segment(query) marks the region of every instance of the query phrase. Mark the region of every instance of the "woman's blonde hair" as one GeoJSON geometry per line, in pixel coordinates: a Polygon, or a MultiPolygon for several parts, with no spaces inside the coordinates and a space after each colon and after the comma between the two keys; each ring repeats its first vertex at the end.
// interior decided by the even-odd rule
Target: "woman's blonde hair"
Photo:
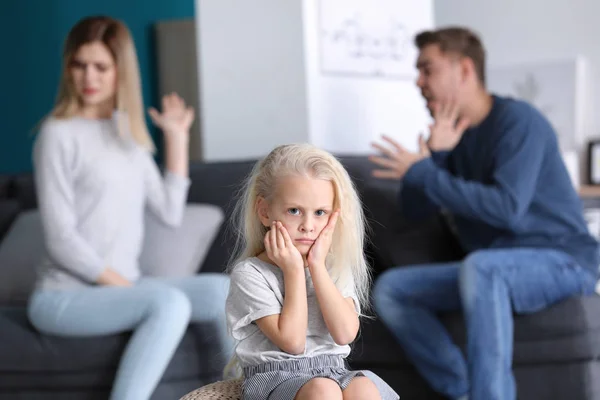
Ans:
{"type": "Polygon", "coordinates": [[[277,147],[262,160],[256,164],[241,190],[241,196],[234,212],[234,226],[237,238],[235,251],[229,268],[230,270],[239,262],[247,258],[257,256],[265,250],[263,242],[267,229],[260,221],[257,209],[257,200],[261,197],[269,201],[275,192],[278,179],[288,176],[301,176],[327,180],[333,183],[335,197],[334,202],[334,210],[339,209],[340,213],[333,236],[332,243],[326,262],[327,268],[338,289],[342,290],[348,285],[353,285],[362,310],[367,310],[370,275],[364,252],[366,233],[366,222],[360,199],[350,176],[342,165],[333,155],[310,144],[290,144],[277,147]]]}
{"type": "Polygon", "coordinates": [[[67,37],[64,45],[62,75],[55,106],[50,115],[57,118],[68,118],[77,114],[79,107],[79,100],[71,78],[70,69],[74,57],[81,46],[94,42],[101,42],[108,48],[114,60],[117,70],[117,83],[115,107],[118,112],[118,123],[120,133],[125,136],[129,130],[133,138],[139,145],[151,151],[155,151],[155,147],[146,125],[138,63],[134,43],[128,28],[123,22],[106,16],[93,16],[82,19],[72,28],[67,37]]]}

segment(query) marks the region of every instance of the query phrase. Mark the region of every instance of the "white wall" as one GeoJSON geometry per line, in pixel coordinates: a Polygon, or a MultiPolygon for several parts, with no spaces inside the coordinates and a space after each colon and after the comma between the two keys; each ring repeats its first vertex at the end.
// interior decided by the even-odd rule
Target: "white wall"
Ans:
{"type": "Polygon", "coordinates": [[[196,0],[196,17],[198,52],[200,102],[204,157],[206,161],[245,159],[263,156],[275,146],[284,143],[308,140],[302,18],[302,0],[196,0]]]}
{"type": "MultiPolygon", "coordinates": [[[[435,18],[437,26],[456,24],[465,25],[480,33],[488,54],[488,65],[505,65],[512,62],[523,62],[571,57],[581,55],[587,60],[588,72],[586,78],[589,92],[584,95],[589,99],[582,113],[583,139],[600,136],[600,114],[596,110],[600,97],[600,25],[597,20],[600,13],[600,2],[596,0],[504,0],[500,1],[482,0],[435,0],[435,18]]],[[[585,158],[585,143],[580,144],[580,158],[585,158]]]]}
{"type": "MultiPolygon", "coordinates": [[[[417,149],[417,134],[424,131],[430,118],[415,85],[416,73],[411,67],[411,75],[402,80],[358,77],[323,76],[320,69],[318,10],[319,0],[196,0],[196,15],[201,123],[203,158],[207,161],[245,159],[261,157],[278,144],[297,142],[310,142],[338,154],[373,153],[370,143],[384,133],[394,137],[410,149],[417,149]]],[[[380,11],[379,7],[401,7],[401,14],[412,30],[433,27],[432,0],[371,0],[370,9],[380,11]]],[[[340,9],[347,6],[347,1],[338,0],[340,9]]],[[[416,60],[416,50],[408,62],[413,65],[416,60]]],[[[383,12],[382,21],[386,23],[387,16],[383,12]]]]}
{"type": "MultiPolygon", "coordinates": [[[[381,134],[386,134],[394,138],[409,149],[416,150],[418,134],[425,130],[430,119],[423,100],[415,84],[417,76],[415,66],[417,53],[413,46],[412,34],[407,38],[412,50],[408,56],[409,74],[404,79],[323,74],[321,68],[319,12],[319,0],[304,0],[304,16],[306,63],[310,136],[311,142],[330,151],[340,154],[368,154],[374,151],[370,145],[373,140],[380,141],[381,134]]],[[[380,26],[374,26],[376,32],[367,31],[368,33],[386,35],[391,17],[399,16],[403,17],[402,22],[411,32],[433,27],[433,2],[429,0],[369,0],[369,4],[346,0],[340,1],[339,12],[341,19],[349,15],[357,14],[362,10],[365,14],[372,11],[369,18],[363,14],[363,24],[380,22],[380,26]]]]}

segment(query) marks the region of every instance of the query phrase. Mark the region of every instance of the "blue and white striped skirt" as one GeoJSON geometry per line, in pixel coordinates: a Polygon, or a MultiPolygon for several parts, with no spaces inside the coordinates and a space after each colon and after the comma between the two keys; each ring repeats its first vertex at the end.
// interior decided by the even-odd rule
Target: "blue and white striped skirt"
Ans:
{"type": "Polygon", "coordinates": [[[375,374],[367,370],[351,371],[346,368],[344,358],[337,356],[321,355],[313,357],[272,362],[244,368],[243,400],[293,400],[302,386],[312,379],[318,377],[328,378],[337,382],[343,391],[355,376],[364,376],[370,379],[378,389],[382,400],[396,400],[400,398],[391,387],[375,374]]]}

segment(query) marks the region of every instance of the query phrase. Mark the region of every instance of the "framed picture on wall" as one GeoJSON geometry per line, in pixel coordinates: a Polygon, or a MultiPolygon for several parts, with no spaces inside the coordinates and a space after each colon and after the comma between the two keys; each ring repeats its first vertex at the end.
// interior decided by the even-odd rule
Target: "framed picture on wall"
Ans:
{"type": "Polygon", "coordinates": [[[587,59],[581,55],[571,57],[533,60],[526,62],[521,62],[496,65],[491,65],[487,75],[488,86],[491,92],[524,100],[534,106],[549,120],[556,132],[561,149],[570,150],[579,148],[584,142],[583,128],[585,124],[581,110],[586,101],[585,90],[588,85],[586,81],[587,59]]]}
{"type": "Polygon", "coordinates": [[[588,148],[588,170],[589,184],[594,185],[600,185],[600,139],[589,141],[588,148]]]}

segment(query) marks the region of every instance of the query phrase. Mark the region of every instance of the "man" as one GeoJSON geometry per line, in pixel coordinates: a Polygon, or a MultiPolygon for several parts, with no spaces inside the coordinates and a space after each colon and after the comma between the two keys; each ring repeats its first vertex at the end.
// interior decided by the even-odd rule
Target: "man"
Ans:
{"type": "Polygon", "coordinates": [[[451,216],[455,230],[468,255],[462,262],[444,264],[393,268],[381,275],[375,284],[374,299],[377,312],[402,346],[409,358],[434,389],[452,399],[489,400],[515,400],[516,392],[512,370],[513,313],[533,313],[571,296],[592,294],[596,283],[599,260],[598,244],[588,233],[579,197],[573,187],[561,157],[555,133],[549,123],[536,109],[522,101],[491,95],[485,88],[485,53],[479,38],[467,29],[454,27],[420,33],[415,41],[419,51],[417,66],[419,73],[417,84],[435,121],[431,128],[427,144],[421,137],[419,153],[411,153],[389,138],[383,137],[392,147],[373,144],[385,156],[372,156],[372,161],[384,168],[373,172],[376,177],[402,180],[400,195],[401,207],[406,218],[422,218],[442,209],[451,216]],[[466,361],[435,314],[460,309],[464,312],[468,340],[466,361]]]}

